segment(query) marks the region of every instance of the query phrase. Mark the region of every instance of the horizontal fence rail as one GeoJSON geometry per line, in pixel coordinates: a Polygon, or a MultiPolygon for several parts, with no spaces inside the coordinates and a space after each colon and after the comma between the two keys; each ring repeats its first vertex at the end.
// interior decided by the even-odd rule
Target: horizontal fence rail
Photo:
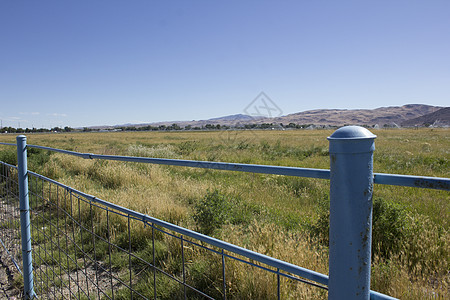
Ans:
{"type": "MultiPolygon", "coordinates": [[[[105,155],[101,155],[89,153],[83,153],[30,144],[26,147],[57,152],[87,159],[95,159],[154,164],[191,167],[198,168],[233,171],[256,173],[291,176],[312,178],[325,179],[330,179],[330,170],[324,169],[305,168],[277,166],[248,164],[202,161],[170,159],[125,156],[105,155]]],[[[391,185],[421,188],[446,190],[450,190],[450,179],[446,178],[406,175],[374,173],[374,184],[391,185]]],[[[16,146],[16,144],[8,143],[0,143],[0,145],[5,145],[16,146]]]]}
{"type": "MultiPolygon", "coordinates": [[[[322,169],[276,166],[218,162],[170,159],[108,155],[101,155],[89,153],[82,153],[48,147],[33,145],[27,145],[28,147],[56,152],[80,157],[86,159],[94,159],[109,160],[166,165],[222,170],[233,171],[256,173],[291,176],[312,178],[325,179],[330,179],[330,170],[322,169]]],[[[431,177],[408,175],[387,174],[379,173],[374,173],[374,184],[392,185],[421,188],[446,190],[450,190],[450,179],[446,178],[431,177]]],[[[7,145],[14,145],[16,144],[0,143],[7,145]]]]}
{"type": "MultiPolygon", "coordinates": [[[[274,298],[281,298],[283,286],[289,282],[304,283],[326,293],[330,283],[328,276],[258,253],[123,207],[98,198],[28,170],[31,220],[31,239],[33,250],[35,284],[38,295],[47,298],[69,299],[82,297],[111,299],[118,298],[164,298],[162,285],[170,285],[169,280],[180,285],[179,293],[171,296],[178,298],[201,297],[208,299],[227,298],[233,294],[228,275],[236,264],[241,264],[241,268],[253,268],[270,275],[274,290],[274,298]],[[210,265],[220,270],[209,285],[197,287],[193,282],[194,253],[202,253],[210,265]],[[169,269],[160,261],[161,250],[179,263],[177,270],[169,269]],[[134,240],[143,238],[148,250],[134,249],[134,240]],[[176,246],[172,252],[163,251],[162,241],[176,246]],[[126,229],[126,236],[118,237],[115,223],[126,229]],[[148,288],[143,290],[139,278],[146,278],[148,288]],[[122,261],[122,269],[117,266],[117,261],[122,261]]],[[[333,181],[333,176],[340,176],[332,170],[276,166],[123,156],[82,153],[35,145],[27,145],[27,147],[67,154],[86,159],[110,160],[233,171],[325,179],[333,181]]],[[[330,155],[333,162],[338,158],[339,164],[345,163],[349,157],[359,157],[363,154],[372,161],[374,135],[351,125],[350,134],[363,134],[358,137],[342,138],[342,132],[337,131],[328,139],[336,141],[330,155]],[[352,149],[355,139],[362,142],[352,149]],[[345,147],[350,147],[348,152],[341,156],[345,147]],[[367,152],[361,153],[363,146],[367,148],[367,152]]],[[[368,183],[370,188],[371,183],[444,190],[450,190],[450,179],[444,178],[374,173],[369,176],[368,183]]],[[[341,299],[345,289],[339,287],[340,281],[333,281],[333,299],[341,299]]],[[[366,289],[367,296],[371,299],[395,299],[386,295],[366,289]]],[[[9,191],[4,192],[2,184],[2,204],[8,199],[9,191]]],[[[364,263],[370,282],[370,250],[368,263],[364,263]]],[[[2,171],[12,169],[16,167],[2,163],[2,171]]],[[[1,174],[2,182],[8,182],[7,175],[1,174]]],[[[371,187],[369,193],[364,189],[364,197],[371,197],[371,187]]],[[[334,263],[330,257],[330,275],[334,263]]],[[[10,143],[0,143],[0,145],[17,146],[10,143]]],[[[329,253],[341,253],[336,248],[329,253]]],[[[339,193],[339,186],[334,185],[339,193]]],[[[7,183],[8,188],[14,186],[7,183]]],[[[359,296],[353,299],[363,299],[359,296]]]]}

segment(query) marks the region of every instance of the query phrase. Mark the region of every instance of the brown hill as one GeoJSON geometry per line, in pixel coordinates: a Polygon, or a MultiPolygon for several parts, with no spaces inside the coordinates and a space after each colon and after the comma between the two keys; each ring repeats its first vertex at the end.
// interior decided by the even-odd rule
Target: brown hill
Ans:
{"type": "MultiPolygon", "coordinates": [[[[378,124],[378,126],[400,124],[410,119],[415,118],[438,111],[441,107],[418,104],[407,104],[409,105],[387,107],[383,107],[375,109],[356,109],[352,110],[342,109],[323,109],[306,111],[271,119],[273,122],[287,124],[291,123],[302,124],[330,125],[339,126],[348,124],[359,125],[367,125],[372,126],[378,124]]],[[[268,121],[267,119],[263,121],[268,121]]]]}
{"type": "Polygon", "coordinates": [[[434,112],[415,118],[407,120],[402,123],[402,126],[420,126],[429,125],[446,126],[450,126],[450,107],[445,107],[434,112]]]}

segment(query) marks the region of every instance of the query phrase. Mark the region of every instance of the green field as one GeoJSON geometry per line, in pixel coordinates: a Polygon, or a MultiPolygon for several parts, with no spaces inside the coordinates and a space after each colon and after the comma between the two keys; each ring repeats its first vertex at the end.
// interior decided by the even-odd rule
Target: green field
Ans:
{"type": "MultiPolygon", "coordinates": [[[[328,248],[327,241],[329,193],[329,181],[269,175],[105,161],[85,160],[65,155],[33,150],[30,154],[29,169],[42,174],[97,197],[224,240],[322,273],[328,273],[328,248]]],[[[414,188],[374,185],[374,199],[372,289],[403,299],[449,299],[449,248],[450,192],[414,188]]],[[[198,132],[131,132],[97,133],[36,134],[28,135],[28,143],[75,151],[103,154],[140,156],[290,166],[329,169],[328,142],[326,138],[333,131],[321,130],[292,130],[288,131],[220,131],[198,132]]],[[[450,130],[444,129],[392,130],[373,130],[377,137],[374,158],[374,172],[428,176],[450,177],[450,130]]],[[[238,291],[233,297],[238,298],[270,299],[273,291],[263,278],[251,277],[245,269],[234,269],[233,283],[238,291]]],[[[310,291],[301,287],[292,287],[284,296],[288,298],[326,298],[326,295],[312,295],[310,291]]],[[[15,164],[14,148],[0,145],[0,160],[15,164]]],[[[0,135],[0,142],[15,142],[14,135],[0,135]]]]}

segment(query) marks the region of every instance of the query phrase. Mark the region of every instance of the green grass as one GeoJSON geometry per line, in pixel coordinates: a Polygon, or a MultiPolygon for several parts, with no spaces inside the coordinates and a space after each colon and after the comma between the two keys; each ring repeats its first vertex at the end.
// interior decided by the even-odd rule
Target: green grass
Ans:
{"type": "MultiPolygon", "coordinates": [[[[97,197],[185,227],[207,233],[224,240],[326,274],[328,265],[327,230],[328,226],[329,182],[325,180],[131,163],[88,160],[34,150],[29,153],[29,168],[97,197]]],[[[449,298],[449,232],[450,200],[448,191],[443,191],[380,185],[374,185],[374,251],[372,269],[372,289],[404,299],[449,298]]],[[[28,135],[28,143],[84,152],[119,155],[130,155],[318,168],[329,169],[328,142],[325,138],[333,132],[326,130],[296,130],[292,131],[271,131],[235,132],[231,137],[228,132],[127,132],[105,133],[38,134],[28,135]]],[[[428,176],[450,177],[449,158],[450,138],[448,129],[421,129],[417,130],[377,130],[374,172],[428,176]]],[[[272,277],[230,260],[226,271],[229,276],[227,295],[232,299],[248,298],[263,299],[272,298],[274,289],[272,277]]],[[[194,249],[188,253],[190,261],[186,267],[188,278],[193,284],[220,298],[221,281],[220,258],[194,249]]],[[[158,266],[181,279],[180,241],[158,233],[154,240],[158,266]]],[[[145,259],[152,257],[151,230],[133,221],[131,245],[134,253],[145,259]]],[[[107,238],[105,213],[85,206],[75,207],[74,212],[83,224],[94,227],[97,235],[107,238]]],[[[153,296],[152,273],[138,260],[132,262],[136,289],[153,296]]],[[[326,293],[287,282],[282,285],[283,298],[326,298],[326,293]]],[[[129,244],[126,219],[111,216],[112,233],[110,237],[114,243],[128,249],[129,244]]],[[[180,285],[158,274],[158,297],[165,300],[178,297],[181,290],[180,285]]],[[[125,270],[129,260],[114,249],[112,256],[112,267],[125,277],[129,277],[125,270]]],[[[96,238],[96,255],[98,259],[108,262],[109,247],[96,238]]],[[[88,250],[93,251],[93,241],[90,235],[76,233],[74,238],[88,250]]],[[[12,161],[11,148],[0,146],[0,157],[12,161]]],[[[130,296],[126,290],[119,290],[115,297],[126,299],[130,296]]],[[[1,135],[0,141],[13,142],[15,136],[1,135]]],[[[37,240],[52,250],[51,243],[36,235],[37,240]]],[[[74,257],[81,258],[80,253],[68,247],[67,251],[74,257]]],[[[48,211],[54,221],[58,218],[58,213],[48,211]]],[[[48,197],[56,200],[54,192],[48,197]]],[[[68,268],[77,268],[72,262],[68,268]]]]}

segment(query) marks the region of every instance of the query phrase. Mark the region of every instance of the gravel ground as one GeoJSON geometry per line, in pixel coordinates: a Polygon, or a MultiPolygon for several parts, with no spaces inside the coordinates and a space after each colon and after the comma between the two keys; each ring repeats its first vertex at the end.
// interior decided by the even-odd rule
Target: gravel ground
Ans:
{"type": "MultiPolygon", "coordinates": [[[[111,279],[109,272],[104,272],[110,268],[100,261],[96,267],[95,264],[88,264],[85,268],[77,270],[72,270],[70,274],[64,273],[61,278],[65,284],[61,287],[55,288],[50,288],[48,294],[41,295],[40,299],[55,299],[68,298],[77,294],[81,290],[81,295],[86,293],[94,295],[100,290],[106,292],[112,288],[116,289],[121,287],[120,283],[115,278],[111,279]]],[[[17,277],[21,276],[14,263],[9,253],[15,253],[16,257],[20,250],[20,239],[17,234],[17,229],[11,229],[6,226],[1,226],[0,231],[0,300],[7,299],[22,299],[23,294],[22,287],[17,287],[18,279],[15,286],[14,282],[17,277]],[[8,248],[7,252],[4,247],[8,248]]],[[[7,203],[0,198],[0,221],[6,221],[6,224],[17,216],[16,212],[17,208],[7,203]]],[[[35,288],[37,283],[38,278],[34,278],[35,288]]],[[[21,261],[18,261],[19,267],[22,268],[21,261]]],[[[81,266],[84,262],[80,259],[79,263],[81,266]]],[[[114,275],[119,277],[119,274],[114,275]]]]}
{"type": "Polygon", "coordinates": [[[3,247],[4,246],[0,245],[0,299],[21,299],[22,292],[13,286],[14,278],[20,275],[18,271],[15,267],[10,257],[3,247]]]}
{"type": "MultiPolygon", "coordinates": [[[[22,291],[18,288],[14,286],[14,279],[20,275],[19,271],[17,270],[9,253],[13,253],[16,254],[20,252],[20,239],[17,234],[17,230],[12,230],[8,224],[13,220],[18,218],[18,208],[1,198],[0,199],[0,218],[2,225],[0,231],[0,299],[22,299],[22,291]],[[9,250],[7,252],[4,247],[9,250]]],[[[21,262],[18,262],[20,267],[21,262]]]]}

